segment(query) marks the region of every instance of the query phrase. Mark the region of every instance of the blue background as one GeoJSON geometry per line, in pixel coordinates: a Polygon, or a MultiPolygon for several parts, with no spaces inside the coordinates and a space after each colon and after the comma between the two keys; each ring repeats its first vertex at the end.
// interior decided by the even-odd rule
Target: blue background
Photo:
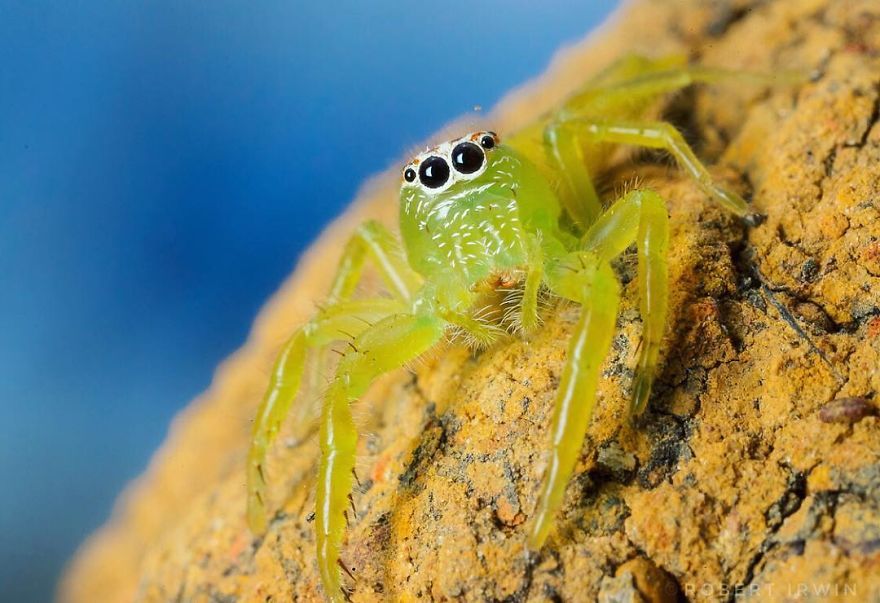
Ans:
{"type": "Polygon", "coordinates": [[[293,267],[299,253],[351,198],[365,177],[383,168],[444,123],[478,104],[488,109],[509,88],[542,71],[556,48],[593,28],[612,9],[612,3],[586,0],[445,2],[254,2],[167,0],[145,2],[0,0],[0,601],[49,600],[62,565],[83,538],[106,519],[117,492],[144,468],[176,411],[209,384],[214,366],[243,342],[255,312],[293,267]]]}

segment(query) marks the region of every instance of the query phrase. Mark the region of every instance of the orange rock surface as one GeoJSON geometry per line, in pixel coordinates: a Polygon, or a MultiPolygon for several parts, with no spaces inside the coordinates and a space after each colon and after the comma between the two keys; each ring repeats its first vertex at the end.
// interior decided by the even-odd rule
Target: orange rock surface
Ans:
{"type": "MultiPolygon", "coordinates": [[[[637,176],[668,198],[671,218],[671,319],[652,409],[634,425],[625,421],[626,402],[640,330],[633,283],[627,285],[618,334],[604,370],[600,399],[556,532],[537,560],[524,558],[525,523],[535,509],[551,407],[577,307],[560,306],[533,337],[505,341],[480,354],[447,346],[415,369],[381,378],[356,409],[363,428],[353,523],[343,555],[356,574],[354,601],[654,601],[799,600],[880,601],[880,214],[880,5],[875,0],[647,1],[629,3],[599,32],[559,56],[546,75],[505,99],[487,121],[501,132],[519,128],[561,100],[589,75],[625,52],[682,53],[703,64],[757,70],[798,69],[813,76],[809,83],[773,88],[741,84],[691,88],[666,102],[665,114],[684,128],[719,179],[744,192],[769,219],[748,231],[707,200],[689,180],[655,155],[622,156],[607,180],[609,190],[637,176]]],[[[317,445],[282,434],[270,457],[271,497],[278,511],[265,538],[256,541],[246,528],[244,470],[250,425],[276,349],[327,290],[330,264],[355,225],[370,216],[394,224],[397,169],[376,178],[342,218],[329,228],[260,315],[246,345],[218,369],[213,386],[179,416],[147,472],[122,495],[112,518],[78,553],[60,587],[61,601],[320,601],[311,523],[317,445]]],[[[617,267],[624,278],[632,274],[633,263],[625,257],[617,267]]]]}

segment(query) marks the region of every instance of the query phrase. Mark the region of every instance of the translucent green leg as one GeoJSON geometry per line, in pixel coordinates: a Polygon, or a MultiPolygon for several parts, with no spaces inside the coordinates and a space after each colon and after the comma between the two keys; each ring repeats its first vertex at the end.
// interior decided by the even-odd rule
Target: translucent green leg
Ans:
{"type": "Polygon", "coordinates": [[[638,280],[640,300],[640,311],[644,325],[631,402],[631,413],[637,415],[644,411],[651,389],[659,355],[660,346],[665,329],[668,304],[667,252],[669,231],[666,207],[661,197],[653,191],[637,190],[631,192],[613,204],[609,209],[590,229],[583,238],[583,248],[597,254],[602,260],[607,261],[623,252],[632,242],[636,241],[639,261],[638,280]]]}
{"type": "Polygon", "coordinates": [[[347,597],[342,587],[339,563],[340,550],[346,524],[345,511],[349,505],[348,498],[352,489],[357,433],[349,405],[362,395],[374,378],[401,366],[431,348],[442,336],[445,326],[443,321],[433,317],[398,314],[386,318],[366,330],[354,340],[352,350],[343,357],[337,369],[336,376],[327,393],[322,410],[320,433],[321,459],[319,469],[316,506],[317,558],[325,593],[332,601],[342,601],[347,597]]]}
{"type": "Polygon", "coordinates": [[[667,69],[658,70],[649,65],[643,73],[633,73],[631,77],[591,87],[567,100],[561,112],[561,119],[581,115],[634,114],[642,111],[648,102],[662,95],[679,90],[696,83],[714,84],[729,81],[742,81],[746,83],[759,84],[792,83],[791,74],[768,74],[708,67],[680,65],[670,65],[667,69]]]}
{"type": "MultiPolygon", "coordinates": [[[[551,165],[560,173],[560,199],[575,222],[584,227],[592,223],[602,212],[602,206],[590,174],[591,161],[586,157],[582,143],[585,118],[593,115],[638,116],[653,99],[665,93],[680,89],[697,82],[716,82],[726,79],[763,77],[742,72],[685,65],[678,56],[655,61],[636,56],[628,56],[601,78],[598,82],[594,82],[583,92],[569,99],[545,129],[545,144],[551,165]]],[[[682,139],[686,152],[697,160],[682,139]]],[[[604,142],[617,142],[609,138],[604,142]]]]}
{"type": "Polygon", "coordinates": [[[350,298],[359,282],[365,260],[368,256],[378,269],[390,292],[399,299],[410,299],[421,283],[421,279],[409,266],[402,248],[396,237],[381,224],[373,220],[361,225],[346,245],[337,270],[337,274],[328,296],[330,301],[346,299],[350,298]]]}
{"type": "Polygon", "coordinates": [[[327,345],[333,341],[357,335],[371,323],[391,314],[400,312],[420,283],[420,278],[408,265],[399,243],[385,227],[376,222],[367,222],[358,229],[345,246],[330,292],[328,305],[309,323],[296,330],[282,349],[275,364],[268,388],[259,407],[253,428],[248,456],[248,523],[254,534],[262,534],[267,527],[266,506],[265,459],[268,448],[276,435],[300,388],[307,349],[327,345]],[[350,300],[361,277],[367,257],[372,260],[396,300],[383,299],[356,301],[350,300]]]}
{"type": "Polygon", "coordinates": [[[658,58],[651,58],[636,54],[626,54],[616,60],[589,81],[587,87],[591,88],[604,87],[630,81],[636,78],[659,72],[664,72],[687,67],[687,59],[682,55],[669,55],[658,58]]]}
{"type": "Polygon", "coordinates": [[[561,265],[553,269],[548,276],[551,287],[560,295],[580,302],[583,306],[581,316],[570,339],[567,358],[556,399],[551,429],[550,461],[546,471],[534,521],[529,533],[529,547],[536,550],[542,546],[554,522],[579,454],[596,399],[596,390],[602,364],[608,353],[614,332],[619,298],[619,285],[609,263],[597,260],[595,255],[583,252],[572,255],[561,265]]]}
{"type": "Polygon", "coordinates": [[[266,454],[269,446],[277,435],[283,421],[287,415],[300,387],[307,350],[325,345],[331,342],[356,335],[364,330],[369,324],[405,308],[400,301],[386,299],[373,299],[344,302],[327,308],[317,317],[302,327],[298,328],[283,347],[273,368],[268,387],[259,407],[253,426],[247,466],[248,498],[248,524],[253,533],[262,534],[267,528],[265,465],[266,454]]]}
{"type": "Polygon", "coordinates": [[[537,239],[532,239],[530,244],[526,278],[520,312],[519,328],[525,333],[529,333],[538,327],[540,319],[539,314],[538,299],[544,275],[544,266],[543,253],[540,243],[537,239]]]}
{"type": "Polygon", "coordinates": [[[247,465],[247,488],[248,492],[247,513],[248,525],[254,534],[263,534],[267,527],[265,472],[263,468],[268,447],[278,433],[281,423],[298,391],[307,348],[304,330],[301,328],[296,330],[284,346],[274,365],[268,389],[261,402],[253,426],[247,465]]]}
{"type": "Polygon", "coordinates": [[[301,400],[294,409],[293,415],[290,419],[294,426],[302,426],[293,430],[291,435],[295,440],[300,441],[309,434],[313,433],[315,425],[310,420],[313,416],[319,400],[329,376],[326,371],[331,362],[329,355],[331,349],[327,345],[310,353],[305,369],[300,391],[301,400]]]}
{"type": "Polygon", "coordinates": [[[544,141],[549,161],[559,178],[558,197],[575,223],[582,228],[588,227],[602,213],[602,205],[588,170],[588,162],[585,157],[578,130],[563,122],[549,124],[544,131],[544,141]]]}
{"type": "Polygon", "coordinates": [[[481,321],[469,314],[459,312],[445,311],[441,313],[443,319],[461,330],[468,335],[467,343],[473,347],[481,349],[489,346],[493,343],[504,333],[502,329],[493,323],[481,321]]]}
{"type": "Polygon", "coordinates": [[[637,122],[576,119],[569,122],[578,124],[584,136],[596,142],[606,142],[664,149],[671,154],[685,171],[692,176],[703,191],[736,215],[755,221],[757,217],[748,204],[740,196],[717,185],[705,167],[699,160],[679,132],[670,124],[663,122],[637,122]]]}

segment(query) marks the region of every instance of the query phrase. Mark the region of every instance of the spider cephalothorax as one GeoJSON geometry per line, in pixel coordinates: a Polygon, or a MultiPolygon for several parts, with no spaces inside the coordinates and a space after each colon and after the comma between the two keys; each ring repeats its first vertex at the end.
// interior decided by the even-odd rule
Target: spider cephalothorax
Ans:
{"type": "Polygon", "coordinates": [[[375,221],[362,225],[346,246],[326,303],[315,317],[292,335],[279,357],[255,423],[248,463],[249,498],[248,519],[255,534],[267,529],[264,463],[266,452],[299,389],[306,355],[345,338],[349,344],[324,395],[320,421],[321,449],[315,515],[318,566],[326,593],[334,601],[348,597],[342,583],[340,554],[352,488],[357,434],[350,407],[376,376],[399,367],[429,350],[449,334],[465,334],[464,341],[488,346],[502,331],[527,332],[538,327],[541,302],[548,295],[578,303],[583,308],[570,340],[550,428],[549,461],[541,492],[525,534],[529,548],[540,548],[549,533],[578,456],[595,401],[597,382],[614,333],[620,287],[609,262],[635,243],[639,263],[637,279],[643,328],[632,384],[632,413],[644,411],[651,389],[667,315],[666,251],[668,227],[665,203],[655,191],[635,189],[618,199],[600,200],[589,176],[605,166],[598,142],[664,148],[708,195],[742,218],[751,215],[749,207],[738,195],[717,185],[677,131],[667,123],[643,121],[643,112],[657,96],[696,81],[717,79],[723,72],[631,57],[608,69],[556,112],[502,142],[492,131],[477,131],[438,145],[413,158],[402,170],[399,212],[400,239],[375,221]],[[389,295],[364,299],[354,295],[365,261],[370,260],[386,284],[389,295]],[[491,321],[485,313],[486,301],[498,290],[505,312],[491,321]]]}

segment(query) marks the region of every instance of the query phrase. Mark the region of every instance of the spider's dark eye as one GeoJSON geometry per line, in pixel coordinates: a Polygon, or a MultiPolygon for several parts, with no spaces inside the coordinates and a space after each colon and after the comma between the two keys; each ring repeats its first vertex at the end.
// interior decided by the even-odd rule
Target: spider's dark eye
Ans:
{"type": "Polygon", "coordinates": [[[443,186],[449,178],[450,174],[450,169],[446,160],[438,156],[431,156],[422,162],[419,168],[419,177],[422,184],[428,188],[438,188],[443,186]]]}
{"type": "Polygon", "coordinates": [[[416,178],[416,173],[414,169],[410,167],[405,169],[403,176],[407,182],[413,182],[416,178]]]}
{"type": "Polygon", "coordinates": [[[480,142],[481,146],[485,149],[493,149],[496,143],[494,136],[490,135],[491,134],[486,134],[481,137],[480,142]]]}
{"type": "Polygon", "coordinates": [[[455,146],[451,154],[452,163],[454,168],[459,172],[465,174],[471,174],[477,171],[482,167],[484,159],[484,154],[480,147],[473,143],[469,142],[462,142],[455,146]]]}

